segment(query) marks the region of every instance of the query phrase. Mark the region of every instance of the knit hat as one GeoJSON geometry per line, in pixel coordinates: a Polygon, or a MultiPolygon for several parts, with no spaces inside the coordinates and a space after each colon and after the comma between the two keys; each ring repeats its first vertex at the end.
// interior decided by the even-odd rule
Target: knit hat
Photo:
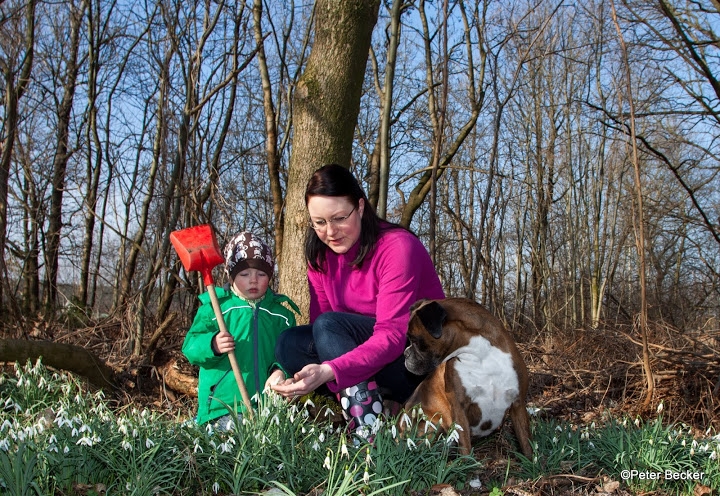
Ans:
{"type": "Polygon", "coordinates": [[[226,272],[232,281],[239,272],[248,268],[254,268],[265,272],[268,276],[272,277],[274,270],[274,262],[271,250],[262,240],[250,232],[243,231],[232,238],[226,245],[224,249],[225,265],[226,272]]]}

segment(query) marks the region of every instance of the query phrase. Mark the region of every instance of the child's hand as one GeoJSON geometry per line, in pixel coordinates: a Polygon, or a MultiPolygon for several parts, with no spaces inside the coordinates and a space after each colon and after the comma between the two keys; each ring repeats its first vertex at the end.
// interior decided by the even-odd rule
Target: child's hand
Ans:
{"type": "Polygon", "coordinates": [[[281,384],[285,379],[285,375],[283,371],[278,368],[271,373],[266,382],[264,387],[264,391],[271,390],[273,385],[281,384]]]}
{"type": "Polygon", "coordinates": [[[220,331],[213,339],[212,345],[214,351],[219,354],[225,354],[235,349],[235,344],[233,336],[229,332],[225,331],[220,331]]]}

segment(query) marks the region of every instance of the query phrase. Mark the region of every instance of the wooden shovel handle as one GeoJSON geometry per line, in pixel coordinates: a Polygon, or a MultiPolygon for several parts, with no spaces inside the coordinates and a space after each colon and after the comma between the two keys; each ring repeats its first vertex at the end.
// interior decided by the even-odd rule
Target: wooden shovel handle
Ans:
{"type": "MultiPolygon", "coordinates": [[[[252,420],[253,416],[253,409],[245,383],[241,375],[241,373],[235,354],[234,350],[227,352],[230,363],[248,415],[252,420]]],[[[215,288],[213,284],[209,284],[207,287],[211,302],[220,330],[227,332],[227,328],[221,311],[215,288]]]]}

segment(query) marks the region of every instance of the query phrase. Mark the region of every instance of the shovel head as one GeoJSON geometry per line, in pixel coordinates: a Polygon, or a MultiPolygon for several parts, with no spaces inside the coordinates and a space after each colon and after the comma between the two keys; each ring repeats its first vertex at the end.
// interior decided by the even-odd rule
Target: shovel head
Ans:
{"type": "Polygon", "coordinates": [[[205,286],[213,285],[212,273],[212,269],[216,266],[224,262],[224,258],[221,252],[216,238],[211,226],[206,224],[196,226],[172,232],[170,235],[170,240],[174,247],[186,271],[197,271],[201,272],[205,286]]]}

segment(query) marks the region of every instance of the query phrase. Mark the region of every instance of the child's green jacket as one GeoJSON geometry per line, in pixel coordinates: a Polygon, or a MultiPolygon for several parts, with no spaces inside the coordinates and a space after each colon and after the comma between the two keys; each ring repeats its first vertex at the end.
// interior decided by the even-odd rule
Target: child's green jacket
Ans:
{"type": "MultiPolygon", "coordinates": [[[[250,397],[261,391],[272,369],[281,367],[275,361],[275,346],[278,335],[285,330],[296,325],[295,312],[280,303],[286,302],[299,314],[298,306],[286,295],[279,295],[268,289],[263,299],[253,304],[239,297],[227,289],[217,288],[217,294],[228,332],[235,338],[235,354],[250,397]]],[[[197,422],[201,424],[229,413],[228,406],[242,413],[245,409],[227,354],[215,355],[211,345],[212,340],[219,330],[209,295],[206,291],[198,297],[202,303],[184,340],[182,351],[191,364],[199,366],[198,402],[197,422]]]]}

